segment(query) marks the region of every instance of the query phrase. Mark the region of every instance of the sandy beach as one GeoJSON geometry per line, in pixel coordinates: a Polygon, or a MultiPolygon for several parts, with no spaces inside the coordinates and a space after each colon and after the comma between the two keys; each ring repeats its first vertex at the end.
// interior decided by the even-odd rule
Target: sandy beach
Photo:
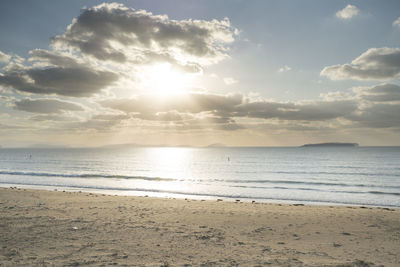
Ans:
{"type": "Polygon", "coordinates": [[[0,261],[2,266],[51,265],[66,265],[77,266],[81,265],[106,266],[111,265],[136,266],[304,266],[400,266],[400,209],[361,207],[293,205],[171,199],[140,197],[109,196],[88,193],[43,191],[12,188],[0,188],[0,261]]]}

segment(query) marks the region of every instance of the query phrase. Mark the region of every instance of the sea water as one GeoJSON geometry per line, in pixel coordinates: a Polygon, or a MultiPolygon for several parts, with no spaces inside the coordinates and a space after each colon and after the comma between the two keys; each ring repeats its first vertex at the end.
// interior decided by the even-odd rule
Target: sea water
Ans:
{"type": "Polygon", "coordinates": [[[400,147],[278,147],[197,148],[181,147],[126,147],[124,148],[36,149],[0,149],[0,186],[15,186],[29,188],[68,190],[77,190],[120,195],[140,195],[210,199],[224,198],[229,199],[255,200],[266,202],[280,202],[330,204],[365,205],[400,207],[400,147]]]}

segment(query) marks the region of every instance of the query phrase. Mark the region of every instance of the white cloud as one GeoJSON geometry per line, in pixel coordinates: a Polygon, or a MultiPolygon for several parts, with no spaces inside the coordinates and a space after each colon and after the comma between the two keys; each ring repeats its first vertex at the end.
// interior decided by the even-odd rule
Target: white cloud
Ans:
{"type": "Polygon", "coordinates": [[[65,34],[53,37],[53,46],[69,47],[77,49],[85,55],[89,55],[99,60],[107,60],[121,63],[145,57],[148,52],[152,54],[167,55],[177,61],[185,63],[194,62],[204,64],[217,61],[226,56],[227,47],[226,45],[234,41],[234,37],[237,30],[230,25],[229,19],[207,21],[203,20],[170,20],[167,15],[155,15],[144,10],[136,10],[117,3],[104,3],[92,8],[86,9],[69,25],[65,34]]]}
{"type": "Polygon", "coordinates": [[[340,18],[338,19],[348,20],[359,14],[359,10],[356,6],[348,4],[344,9],[340,10],[336,13],[336,17],[340,18]]]}
{"type": "Polygon", "coordinates": [[[400,48],[390,48],[384,47],[382,48],[371,48],[352,61],[351,64],[339,64],[325,67],[320,74],[334,80],[354,79],[355,80],[386,80],[395,79],[400,77],[400,48]]]}
{"type": "Polygon", "coordinates": [[[0,62],[8,62],[11,58],[11,56],[6,54],[1,51],[0,52],[0,62]]]}
{"type": "Polygon", "coordinates": [[[226,85],[230,85],[238,83],[239,81],[235,79],[232,77],[226,77],[224,78],[223,79],[223,80],[226,85]]]}
{"type": "MultiPolygon", "coordinates": [[[[5,67],[0,78],[0,85],[17,91],[38,94],[50,94],[62,96],[85,97],[90,97],[100,93],[105,93],[106,89],[115,91],[122,90],[142,90],[144,86],[140,82],[146,69],[160,63],[168,63],[172,69],[184,74],[192,73],[199,74],[203,73],[203,66],[217,62],[228,56],[229,44],[233,42],[238,31],[232,27],[228,18],[221,20],[173,20],[164,15],[155,15],[144,10],[136,10],[117,3],[105,3],[85,10],[68,26],[64,34],[53,37],[50,50],[35,49],[31,51],[28,60],[14,60],[5,67]],[[122,80],[128,81],[122,86],[122,80]]],[[[6,60],[10,57],[1,52],[0,57],[6,60]]],[[[236,80],[232,79],[227,81],[232,83],[236,80]]]]}
{"type": "Polygon", "coordinates": [[[277,71],[281,73],[284,72],[290,71],[292,68],[289,66],[286,65],[282,67],[277,71]]]}
{"type": "Polygon", "coordinates": [[[400,17],[398,17],[392,24],[393,28],[394,27],[400,28],[400,17]]]}

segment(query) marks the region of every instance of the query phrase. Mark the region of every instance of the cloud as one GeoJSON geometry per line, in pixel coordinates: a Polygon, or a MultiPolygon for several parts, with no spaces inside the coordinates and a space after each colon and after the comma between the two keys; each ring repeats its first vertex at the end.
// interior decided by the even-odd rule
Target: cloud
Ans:
{"type": "Polygon", "coordinates": [[[11,56],[6,54],[1,51],[0,52],[0,62],[8,62],[11,58],[11,56]]]}
{"type": "Polygon", "coordinates": [[[231,77],[227,77],[223,78],[223,80],[226,85],[230,85],[238,83],[239,81],[231,77]]]}
{"type": "Polygon", "coordinates": [[[158,54],[169,53],[176,59],[180,59],[184,61],[203,61],[207,59],[212,61],[225,56],[226,45],[234,41],[235,29],[231,27],[229,19],[208,21],[202,20],[171,20],[165,15],[155,15],[144,10],[136,10],[117,3],[104,3],[92,8],[86,9],[69,25],[65,34],[56,36],[52,40],[54,47],[69,47],[77,49],[84,54],[92,56],[99,60],[106,60],[123,63],[132,58],[143,56],[143,52],[150,52],[158,54]]]}
{"type": "MultiPolygon", "coordinates": [[[[60,65],[62,66],[56,66],[52,65],[44,67],[24,67],[16,66],[6,72],[4,75],[0,76],[0,85],[7,86],[19,91],[38,94],[53,94],[65,96],[82,97],[87,97],[99,92],[103,89],[113,84],[119,78],[114,72],[103,70],[98,70],[86,65],[75,64],[70,66],[60,65]]],[[[60,61],[64,60],[63,64],[70,63],[69,59],[59,57],[58,59],[50,59],[50,61],[60,60],[60,61]]]]}
{"type": "Polygon", "coordinates": [[[344,9],[343,9],[336,12],[336,17],[340,19],[347,20],[349,20],[355,16],[356,16],[359,14],[359,10],[356,6],[348,4],[344,9]]]}
{"type": "Polygon", "coordinates": [[[142,120],[146,126],[146,122],[157,122],[158,126],[152,124],[152,129],[165,129],[171,127],[174,131],[209,130],[218,130],[231,131],[244,128],[237,124],[234,119],[223,115],[223,113],[229,113],[234,111],[235,107],[241,104],[244,100],[243,96],[238,94],[232,95],[198,94],[192,94],[177,96],[167,99],[158,99],[153,96],[146,95],[142,95],[132,99],[116,99],[103,101],[99,103],[105,107],[125,112],[132,115],[132,117],[142,120]],[[151,99],[152,106],[148,104],[151,99]]]}
{"type": "Polygon", "coordinates": [[[333,92],[323,95],[324,98],[333,101],[345,100],[350,101],[354,101],[358,104],[356,110],[343,115],[342,118],[347,120],[346,127],[349,128],[396,128],[400,127],[400,118],[398,115],[400,111],[400,86],[393,84],[386,83],[368,87],[356,87],[351,90],[353,94],[342,92],[333,92]]]}
{"type": "Polygon", "coordinates": [[[393,28],[394,27],[400,28],[400,17],[398,17],[392,24],[393,28]]]}
{"type": "MultiPolygon", "coordinates": [[[[352,121],[357,122],[361,127],[378,128],[393,128],[400,127],[400,104],[375,104],[373,105],[368,105],[364,107],[360,108],[359,112],[350,114],[346,118],[352,121]]],[[[353,125],[353,127],[357,127],[357,125],[353,125]]]]}
{"type": "Polygon", "coordinates": [[[176,121],[183,118],[178,117],[179,113],[187,113],[195,115],[200,113],[209,117],[218,118],[226,118],[233,119],[238,117],[247,118],[293,120],[317,121],[334,119],[345,116],[357,109],[357,105],[355,101],[350,100],[330,101],[316,101],[293,103],[267,102],[262,100],[251,102],[243,96],[238,94],[225,96],[209,94],[191,94],[184,97],[172,99],[167,102],[162,101],[159,103],[152,101],[153,105],[148,105],[148,100],[146,96],[142,96],[134,99],[121,99],[107,100],[100,103],[104,106],[129,113],[133,113],[138,117],[144,119],[154,119],[163,114],[174,111],[176,121]]]}
{"type": "Polygon", "coordinates": [[[4,124],[0,123],[0,131],[3,132],[7,132],[9,131],[15,134],[15,131],[22,130],[31,130],[32,128],[28,126],[19,125],[13,124],[4,124]]]}
{"type": "Polygon", "coordinates": [[[98,131],[103,133],[107,132],[111,132],[115,130],[115,128],[119,128],[124,126],[123,122],[128,120],[132,117],[130,115],[120,114],[97,114],[88,119],[83,121],[73,122],[65,124],[62,130],[69,131],[84,131],[91,130],[98,131]]]}
{"type": "Polygon", "coordinates": [[[290,71],[292,68],[286,65],[282,67],[277,71],[281,73],[284,72],[290,71]]]}
{"type": "Polygon", "coordinates": [[[172,68],[180,71],[186,73],[201,73],[203,70],[202,66],[198,63],[194,62],[182,62],[175,58],[172,54],[165,52],[156,53],[151,51],[142,51],[142,54],[130,62],[136,65],[151,65],[155,63],[167,63],[171,64],[172,68]]]}
{"type": "Polygon", "coordinates": [[[175,121],[175,122],[194,119],[194,116],[189,113],[181,113],[175,110],[170,110],[172,111],[149,112],[145,112],[137,113],[134,117],[142,120],[157,121],[164,121],[168,122],[175,121]]]}
{"type": "Polygon", "coordinates": [[[334,65],[326,67],[321,71],[320,75],[325,76],[333,80],[342,80],[346,79],[363,80],[386,80],[395,79],[400,77],[400,48],[390,48],[385,47],[381,48],[370,48],[349,64],[338,65],[334,65]]]}
{"type": "MultiPolygon", "coordinates": [[[[0,74],[0,86],[12,88],[20,92],[39,94],[79,97],[88,97],[101,93],[105,89],[113,87],[114,91],[127,89],[118,87],[117,81],[124,80],[124,84],[139,90],[143,89],[142,76],[148,66],[152,66],[156,63],[169,63],[172,69],[182,73],[202,73],[204,65],[213,64],[228,56],[229,44],[233,42],[237,31],[230,24],[229,19],[217,20],[171,20],[165,15],[155,15],[144,10],[136,10],[117,3],[105,3],[85,10],[68,26],[64,34],[55,36],[52,40],[51,50],[37,49],[31,51],[28,60],[14,60],[7,65],[0,74]]],[[[8,56],[2,52],[1,57],[8,60],[8,56]]]]}
{"type": "Polygon", "coordinates": [[[92,119],[95,120],[101,120],[105,121],[110,120],[120,120],[129,119],[130,117],[129,115],[123,114],[99,114],[92,116],[92,119]]]}
{"type": "MultiPolygon", "coordinates": [[[[273,133],[313,131],[317,136],[329,131],[333,133],[356,128],[360,131],[387,128],[394,132],[399,128],[400,85],[388,83],[327,93],[315,100],[286,102],[263,99],[260,95],[224,94],[212,94],[203,89],[194,93],[161,97],[145,91],[144,80],[156,78],[157,72],[152,68],[160,65],[184,75],[188,73],[202,73],[206,66],[228,57],[229,48],[237,33],[228,20],[173,20],[164,15],[154,15],[146,11],[128,8],[121,4],[102,4],[82,11],[61,35],[55,36],[49,49],[34,49],[26,59],[0,52],[0,60],[7,62],[0,72],[0,99],[3,115],[1,119],[2,125],[21,125],[33,137],[31,129],[38,129],[49,136],[53,134],[83,132],[83,136],[108,137],[116,133],[133,138],[134,134],[148,137],[166,132],[179,135],[183,132],[214,135],[251,137],[252,131],[258,131],[263,138],[265,133],[273,133]],[[42,96],[22,99],[20,93],[30,93],[44,95],[56,95],[49,99],[42,96]],[[79,99],[80,104],[72,102],[69,97],[94,97],[79,99]],[[246,130],[234,135],[219,132],[242,130],[246,130]],[[89,135],[98,130],[101,135],[89,135]],[[15,110],[30,112],[26,114],[15,110]]],[[[387,80],[400,78],[400,48],[384,48],[370,48],[350,63],[324,67],[320,74],[334,80],[346,79],[367,80],[387,80]]],[[[208,76],[230,85],[239,82],[235,78],[214,74],[208,76]]],[[[349,6],[338,12],[343,20],[356,16],[350,12],[353,6],[349,6]]],[[[292,67],[282,64],[278,71],[282,73],[290,71],[292,67]]],[[[77,135],[72,135],[71,140],[75,140],[77,135]]]]}
{"type": "Polygon", "coordinates": [[[166,99],[158,98],[151,95],[141,95],[132,99],[112,99],[101,101],[100,104],[106,107],[122,111],[128,113],[144,113],[144,114],[161,112],[176,111],[183,113],[183,112],[196,113],[219,110],[221,109],[226,110],[230,110],[237,105],[241,104],[243,100],[243,96],[238,94],[232,95],[225,95],[227,96],[212,94],[197,94],[194,93],[185,95],[175,96],[166,99]],[[153,103],[150,106],[149,103],[153,103]]]}
{"type": "Polygon", "coordinates": [[[206,93],[199,93],[172,97],[164,99],[149,95],[140,95],[131,99],[112,99],[100,101],[101,106],[107,108],[107,113],[98,113],[85,120],[72,116],[64,111],[76,109],[67,105],[57,103],[56,107],[46,105],[29,99],[28,104],[18,109],[44,114],[29,118],[31,120],[45,122],[56,122],[58,131],[65,130],[69,132],[82,131],[93,131],[110,132],[131,129],[140,129],[148,131],[165,131],[179,133],[190,131],[201,132],[210,130],[223,131],[233,131],[245,129],[259,131],[269,130],[274,132],[285,131],[336,131],[353,128],[393,128],[400,127],[398,115],[400,104],[398,91],[400,87],[392,84],[383,84],[371,87],[354,88],[353,93],[339,94],[334,92],[321,100],[290,102],[282,102],[267,100],[261,98],[251,99],[239,94],[233,95],[217,95],[206,93]]]}
{"type": "Polygon", "coordinates": [[[54,99],[25,99],[14,102],[14,109],[34,113],[51,114],[55,114],[62,113],[66,111],[82,111],[84,110],[82,106],[78,104],[54,99]]]}
{"type": "Polygon", "coordinates": [[[29,61],[37,62],[41,62],[40,63],[36,65],[50,65],[62,67],[78,67],[82,65],[82,62],[79,62],[77,58],[70,55],[61,53],[61,52],[45,50],[41,49],[34,49],[29,52],[31,57],[30,57],[29,61]]]}
{"type": "Polygon", "coordinates": [[[235,116],[254,118],[288,120],[320,121],[335,119],[346,115],[356,110],[357,105],[354,101],[342,100],[340,101],[312,101],[300,103],[286,103],[262,101],[252,102],[243,104],[238,107],[236,112],[231,115],[235,116]]]}
{"type": "Polygon", "coordinates": [[[243,126],[236,123],[236,121],[230,118],[222,117],[213,117],[210,116],[206,117],[195,117],[192,119],[184,122],[179,125],[178,124],[178,129],[183,130],[213,130],[232,131],[239,130],[245,128],[243,126]]]}
{"type": "Polygon", "coordinates": [[[334,92],[325,96],[321,100],[290,102],[284,102],[270,101],[262,99],[252,100],[239,94],[234,95],[192,94],[161,101],[153,100],[153,105],[148,105],[149,96],[139,96],[133,99],[117,99],[102,101],[100,105],[130,114],[134,118],[144,121],[173,122],[177,130],[203,129],[236,130],[247,128],[256,129],[261,125],[275,125],[273,129],[284,129],[293,131],[302,129],[307,130],[362,128],[368,127],[373,128],[395,128],[400,126],[398,117],[400,105],[400,86],[392,84],[382,84],[377,86],[352,89],[354,94],[334,92]]]}
{"type": "Polygon", "coordinates": [[[76,121],[77,119],[77,118],[73,116],[69,116],[65,114],[60,115],[46,114],[44,115],[38,115],[30,117],[30,120],[40,122],[44,122],[49,121],[65,123],[64,122],[76,121]]]}
{"type": "Polygon", "coordinates": [[[374,102],[393,102],[400,101],[400,86],[393,84],[381,84],[373,87],[355,88],[354,91],[360,98],[366,100],[374,102]]]}

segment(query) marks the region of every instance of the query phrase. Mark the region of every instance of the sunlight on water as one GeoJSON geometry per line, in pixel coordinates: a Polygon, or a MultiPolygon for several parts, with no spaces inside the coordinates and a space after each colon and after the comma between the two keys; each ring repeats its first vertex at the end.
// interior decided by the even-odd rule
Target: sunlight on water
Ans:
{"type": "Polygon", "coordinates": [[[191,150],[183,148],[177,148],[173,147],[169,148],[160,147],[152,148],[146,150],[146,156],[153,166],[154,171],[163,170],[162,177],[170,177],[179,178],[175,175],[183,172],[187,172],[191,169],[188,168],[190,155],[191,150]]]}
{"type": "Polygon", "coordinates": [[[111,149],[0,149],[0,185],[40,186],[44,188],[73,188],[77,190],[93,190],[119,194],[143,194],[169,196],[183,195],[196,197],[257,199],[263,201],[295,201],[325,203],[394,206],[400,207],[400,170],[398,166],[400,159],[400,147],[372,147],[348,148],[210,148],[156,147],[130,147],[111,149]]]}
{"type": "MultiPolygon", "coordinates": [[[[166,179],[181,180],[187,177],[191,177],[190,160],[192,152],[189,148],[161,147],[155,147],[153,148],[146,149],[145,156],[151,166],[152,172],[152,177],[160,177],[166,179]]],[[[190,186],[189,184],[182,182],[172,182],[174,181],[164,182],[160,181],[152,184],[154,188],[160,190],[173,191],[177,191],[182,192],[190,186]]]]}

